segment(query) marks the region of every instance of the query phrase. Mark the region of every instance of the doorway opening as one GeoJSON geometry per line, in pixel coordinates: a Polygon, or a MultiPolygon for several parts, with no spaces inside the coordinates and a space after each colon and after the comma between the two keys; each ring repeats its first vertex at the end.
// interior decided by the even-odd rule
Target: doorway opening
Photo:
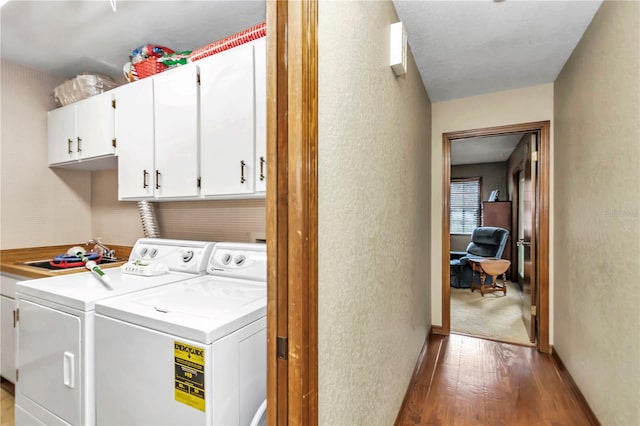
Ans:
{"type": "Polygon", "coordinates": [[[515,244],[524,249],[518,230],[518,223],[522,224],[523,209],[517,210],[517,197],[520,187],[513,184],[512,175],[518,170],[523,170],[529,140],[533,134],[522,132],[504,135],[476,137],[452,140],[451,148],[450,237],[450,316],[451,332],[498,341],[530,346],[535,342],[535,333],[530,330],[530,314],[524,305],[531,306],[531,297],[525,297],[523,283],[525,276],[513,272],[523,268],[523,261],[515,254],[515,244]],[[478,289],[480,278],[478,273],[473,273],[471,261],[486,242],[489,231],[499,238],[488,249],[497,251],[481,254],[500,258],[501,269],[505,272],[495,277],[495,288],[478,289]],[[493,231],[496,227],[501,228],[497,233],[493,231]]]}
{"type": "Polygon", "coordinates": [[[523,319],[529,318],[528,331],[539,350],[543,352],[550,352],[549,337],[549,183],[550,125],[547,121],[443,133],[443,234],[442,245],[443,251],[442,268],[442,334],[451,333],[451,266],[450,261],[452,241],[450,234],[451,225],[450,211],[452,148],[452,142],[462,140],[492,136],[520,135],[520,142],[518,146],[524,146],[524,156],[522,160],[512,165],[506,178],[509,196],[501,199],[510,201],[511,217],[516,219],[509,222],[510,239],[515,241],[506,249],[508,258],[513,260],[507,272],[521,287],[529,291],[528,305],[523,310],[523,319]],[[526,191],[527,185],[520,192],[520,170],[530,189],[526,191]],[[524,206],[522,211],[529,211],[530,215],[523,214],[522,220],[518,221],[520,203],[524,206]],[[517,262],[522,256],[524,261],[517,262]]]}

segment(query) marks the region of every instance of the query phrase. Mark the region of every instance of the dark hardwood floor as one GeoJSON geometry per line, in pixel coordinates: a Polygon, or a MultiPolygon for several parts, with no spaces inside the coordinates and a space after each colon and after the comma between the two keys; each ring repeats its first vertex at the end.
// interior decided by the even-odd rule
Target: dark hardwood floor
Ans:
{"type": "Polygon", "coordinates": [[[416,374],[396,423],[398,425],[489,425],[493,426],[504,425],[589,425],[596,424],[589,415],[589,410],[583,408],[571,387],[572,382],[559,367],[551,355],[540,353],[534,348],[452,334],[448,336],[431,335],[427,351],[416,374]]]}

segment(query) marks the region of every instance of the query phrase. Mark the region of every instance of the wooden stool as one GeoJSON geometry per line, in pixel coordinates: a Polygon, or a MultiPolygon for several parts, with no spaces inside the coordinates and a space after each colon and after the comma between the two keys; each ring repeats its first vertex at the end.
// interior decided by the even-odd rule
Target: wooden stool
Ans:
{"type": "Polygon", "coordinates": [[[507,291],[506,278],[506,272],[511,263],[509,260],[502,259],[482,258],[476,258],[474,259],[469,259],[472,269],[472,274],[471,291],[473,292],[475,288],[479,288],[482,296],[487,292],[502,291],[505,296],[507,291]],[[498,275],[503,275],[503,282],[502,286],[497,286],[496,279],[498,275]],[[488,275],[492,277],[492,281],[490,285],[485,285],[485,275],[488,275]],[[475,278],[476,272],[480,272],[480,285],[475,284],[475,278]]]}

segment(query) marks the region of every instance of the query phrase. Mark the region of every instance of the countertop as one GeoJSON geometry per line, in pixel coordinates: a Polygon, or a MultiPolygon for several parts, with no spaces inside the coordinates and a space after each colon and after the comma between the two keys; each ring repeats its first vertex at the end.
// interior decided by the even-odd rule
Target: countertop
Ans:
{"type": "MultiPolygon", "coordinates": [[[[83,243],[77,244],[69,244],[54,246],[31,247],[14,249],[0,250],[0,272],[10,274],[31,278],[39,278],[56,276],[81,272],[85,272],[88,270],[82,267],[56,270],[51,270],[25,265],[24,262],[36,261],[52,259],[55,256],[65,253],[70,247],[77,246],[85,247],[89,251],[93,246],[87,246],[83,243]]],[[[122,261],[99,265],[103,269],[107,269],[121,266],[128,260],[132,247],[116,245],[105,243],[106,246],[115,251],[117,259],[122,259],[122,261]]]]}

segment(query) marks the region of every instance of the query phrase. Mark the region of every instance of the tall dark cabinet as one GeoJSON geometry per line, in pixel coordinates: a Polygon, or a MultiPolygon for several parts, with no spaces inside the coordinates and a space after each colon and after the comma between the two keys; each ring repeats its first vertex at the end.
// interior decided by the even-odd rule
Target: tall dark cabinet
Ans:
{"type": "Polygon", "coordinates": [[[495,202],[483,202],[483,226],[494,226],[504,228],[509,231],[509,236],[502,257],[504,259],[511,260],[512,231],[511,226],[511,218],[512,214],[510,201],[497,201],[495,202]]]}

